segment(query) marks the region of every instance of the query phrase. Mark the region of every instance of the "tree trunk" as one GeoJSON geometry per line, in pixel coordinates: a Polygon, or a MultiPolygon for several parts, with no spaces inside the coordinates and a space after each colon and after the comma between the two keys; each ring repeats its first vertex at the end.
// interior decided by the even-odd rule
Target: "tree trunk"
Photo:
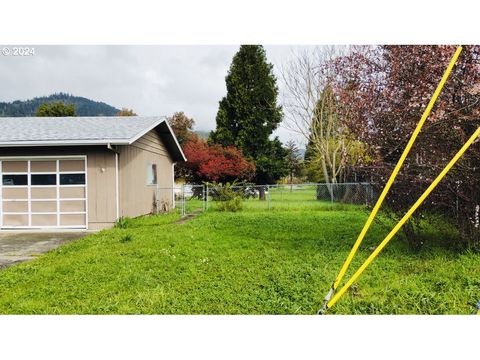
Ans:
{"type": "MultiPolygon", "coordinates": [[[[322,156],[321,162],[322,168],[323,171],[326,184],[328,190],[332,201],[334,197],[333,190],[330,177],[328,173],[328,172],[325,160],[322,156]]],[[[332,182],[334,182],[334,179],[331,180],[333,180],[332,182]]]]}
{"type": "Polygon", "coordinates": [[[263,186],[262,185],[259,189],[259,199],[260,201],[264,201],[266,200],[265,187],[263,186]]]}

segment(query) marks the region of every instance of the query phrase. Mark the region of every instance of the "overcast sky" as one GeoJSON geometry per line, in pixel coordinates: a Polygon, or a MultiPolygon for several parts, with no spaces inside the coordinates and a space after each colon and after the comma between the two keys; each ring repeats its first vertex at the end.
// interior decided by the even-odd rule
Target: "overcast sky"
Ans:
{"type": "MultiPolygon", "coordinates": [[[[124,107],[133,109],[138,115],[170,115],[177,111],[182,111],[196,120],[196,130],[211,130],[215,128],[215,118],[219,101],[226,93],[225,78],[232,59],[239,46],[77,46],[35,46],[35,55],[30,57],[0,56],[0,101],[24,100],[57,92],[64,92],[104,102],[118,108],[124,107]]],[[[281,64],[289,59],[298,47],[286,46],[265,46],[268,61],[273,63],[276,73],[281,64]]],[[[282,141],[299,138],[281,127],[277,132],[282,141]]]]}

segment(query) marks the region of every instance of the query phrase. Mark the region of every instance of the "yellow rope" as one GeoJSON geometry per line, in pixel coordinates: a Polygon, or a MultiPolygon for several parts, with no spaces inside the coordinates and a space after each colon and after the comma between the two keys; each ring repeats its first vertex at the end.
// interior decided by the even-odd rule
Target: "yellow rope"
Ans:
{"type": "Polygon", "coordinates": [[[452,58],[443,76],[436,89],[423,114],[403,152],[391,175],[364,226],[349,254],[339,273],[332,286],[333,290],[337,289],[351,262],[380,208],[394,181],[413,145],[433,107],[459,56],[462,50],[462,46],[459,46],[452,58]]]}
{"type": "Polygon", "coordinates": [[[375,250],[360,267],[357,271],[335,295],[328,303],[326,307],[331,308],[348,289],[358,278],[372,261],[373,261],[382,250],[414,213],[416,210],[424,201],[428,196],[466,151],[480,135],[480,126],[452,159],[427,189],[398,223],[385,238],[375,250]]]}

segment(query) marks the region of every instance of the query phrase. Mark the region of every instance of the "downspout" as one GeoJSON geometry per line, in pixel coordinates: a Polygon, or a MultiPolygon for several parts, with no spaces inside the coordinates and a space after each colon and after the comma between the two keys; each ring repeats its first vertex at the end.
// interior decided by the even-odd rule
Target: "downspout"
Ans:
{"type": "Polygon", "coordinates": [[[173,162],[172,165],[172,209],[175,209],[175,164],[177,163],[173,162]]]}
{"type": "Polygon", "coordinates": [[[115,176],[116,182],[115,187],[116,185],[116,219],[118,220],[120,217],[120,213],[119,194],[119,156],[118,152],[115,152],[115,176]]]}
{"type": "Polygon", "coordinates": [[[119,193],[119,151],[111,146],[110,142],[107,146],[107,148],[115,153],[115,194],[116,194],[115,198],[116,216],[116,220],[120,219],[120,214],[119,193]]]}

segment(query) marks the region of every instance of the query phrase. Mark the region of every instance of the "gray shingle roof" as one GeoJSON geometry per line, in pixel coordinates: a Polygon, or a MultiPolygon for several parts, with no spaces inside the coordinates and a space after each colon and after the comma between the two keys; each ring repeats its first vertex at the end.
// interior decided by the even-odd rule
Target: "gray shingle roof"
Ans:
{"type": "Polygon", "coordinates": [[[157,128],[176,159],[184,160],[184,156],[173,133],[163,117],[136,117],[0,117],[0,147],[15,146],[87,145],[127,145],[132,143],[152,129],[157,128]]]}
{"type": "Polygon", "coordinates": [[[129,142],[144,131],[149,131],[164,120],[162,117],[46,117],[42,118],[34,117],[0,117],[0,143],[40,142],[85,141],[112,143],[121,142],[119,143],[129,142]]]}

